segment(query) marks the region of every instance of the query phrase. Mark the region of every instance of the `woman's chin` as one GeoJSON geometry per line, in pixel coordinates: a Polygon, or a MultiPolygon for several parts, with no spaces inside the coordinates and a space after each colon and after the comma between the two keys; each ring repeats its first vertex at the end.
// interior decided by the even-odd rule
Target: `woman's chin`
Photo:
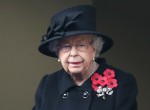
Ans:
{"type": "Polygon", "coordinates": [[[69,69],[69,72],[72,74],[79,74],[83,72],[83,69],[81,68],[73,68],[69,69]]]}

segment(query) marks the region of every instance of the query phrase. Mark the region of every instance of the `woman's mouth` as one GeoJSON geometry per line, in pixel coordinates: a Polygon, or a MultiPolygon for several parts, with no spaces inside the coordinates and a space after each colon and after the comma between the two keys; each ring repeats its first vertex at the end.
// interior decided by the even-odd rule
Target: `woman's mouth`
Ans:
{"type": "Polygon", "coordinates": [[[80,64],[82,62],[68,62],[71,64],[80,64]]]}
{"type": "Polygon", "coordinates": [[[70,65],[74,67],[80,66],[82,62],[69,62],[69,66],[70,65]]]}

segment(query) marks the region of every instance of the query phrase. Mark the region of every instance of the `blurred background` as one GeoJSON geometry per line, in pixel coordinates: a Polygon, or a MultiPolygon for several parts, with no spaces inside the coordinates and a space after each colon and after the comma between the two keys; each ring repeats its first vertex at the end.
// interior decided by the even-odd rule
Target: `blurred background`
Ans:
{"type": "Polygon", "coordinates": [[[41,79],[45,74],[53,72],[61,68],[61,64],[57,63],[57,59],[48,57],[43,55],[39,53],[37,49],[40,43],[41,37],[45,32],[50,23],[50,18],[57,12],[61,10],[69,7],[83,4],[87,4],[94,5],[97,9],[97,26],[98,30],[110,36],[114,39],[115,44],[111,50],[101,56],[106,58],[108,63],[114,66],[123,70],[132,73],[136,77],[139,91],[138,96],[138,106],[139,110],[150,110],[149,103],[150,94],[149,81],[150,73],[149,75],[150,67],[150,39],[149,35],[150,27],[150,1],[148,0],[43,0],[32,0],[28,1],[22,0],[0,0],[0,110],[31,110],[34,103],[34,97],[36,89],[41,79]]]}

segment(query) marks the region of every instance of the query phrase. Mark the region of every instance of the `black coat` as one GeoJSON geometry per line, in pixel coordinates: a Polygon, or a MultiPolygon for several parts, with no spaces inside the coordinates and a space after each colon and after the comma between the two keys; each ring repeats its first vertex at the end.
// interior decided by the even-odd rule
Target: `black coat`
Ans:
{"type": "Polygon", "coordinates": [[[115,71],[115,78],[117,79],[118,85],[117,87],[113,89],[113,94],[111,95],[106,95],[106,99],[105,100],[101,97],[97,97],[96,93],[91,86],[92,85],[91,78],[90,78],[84,82],[81,86],[76,86],[72,80],[69,74],[64,71],[63,69],[54,73],[49,75],[45,75],[41,81],[36,92],[35,99],[35,105],[32,110],[137,110],[137,105],[136,101],[137,93],[137,88],[135,79],[131,74],[124,72],[109,65],[104,61],[98,61],[99,65],[100,65],[96,72],[101,73],[107,68],[112,69],[115,71]]]}

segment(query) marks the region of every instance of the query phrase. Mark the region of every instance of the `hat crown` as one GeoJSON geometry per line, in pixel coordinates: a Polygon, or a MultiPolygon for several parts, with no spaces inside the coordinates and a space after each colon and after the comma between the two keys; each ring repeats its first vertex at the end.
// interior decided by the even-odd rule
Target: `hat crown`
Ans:
{"type": "Polygon", "coordinates": [[[96,26],[96,10],[93,6],[87,5],[82,5],[80,6],[74,7],[66,9],[54,15],[51,20],[51,24],[60,22],[64,22],[63,21],[65,18],[66,20],[64,23],[64,25],[71,20],[77,21],[75,22],[76,28],[74,28],[74,32],[76,30],[94,30],[95,32],[96,26]]]}
{"type": "Polygon", "coordinates": [[[47,30],[47,34],[43,36],[42,42],[43,42],[49,39],[54,39],[58,37],[59,36],[65,36],[69,31],[69,33],[73,32],[86,31],[96,31],[96,10],[93,6],[85,5],[81,5],[83,6],[79,6],[71,8],[66,9],[54,15],[51,20],[51,23],[47,30]]]}

